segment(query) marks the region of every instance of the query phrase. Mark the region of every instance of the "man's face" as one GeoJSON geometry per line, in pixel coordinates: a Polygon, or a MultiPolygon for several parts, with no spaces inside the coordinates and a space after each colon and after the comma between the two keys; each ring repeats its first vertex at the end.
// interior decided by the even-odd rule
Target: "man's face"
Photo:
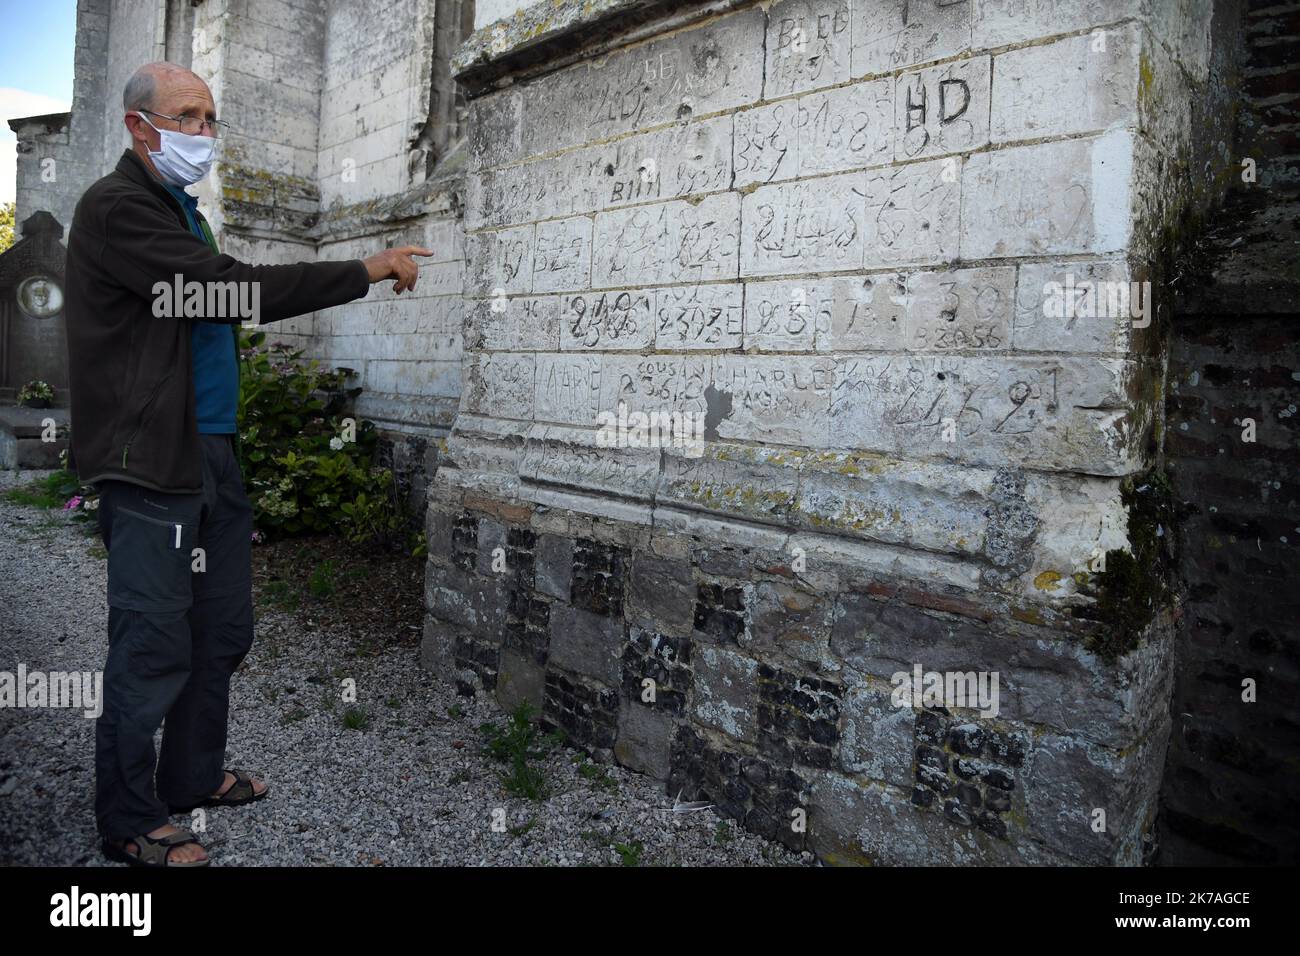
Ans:
{"type": "MultiPolygon", "coordinates": [[[[161,130],[180,131],[180,123],[158,114],[177,117],[188,116],[216,120],[215,103],[206,83],[198,77],[189,73],[166,73],[156,80],[156,95],[150,112],[146,114],[148,121],[161,130]]],[[[150,151],[159,151],[161,147],[161,135],[146,123],[136,118],[132,134],[138,139],[142,137],[150,151]]],[[[200,135],[212,137],[215,133],[211,127],[204,127],[200,135]]]]}

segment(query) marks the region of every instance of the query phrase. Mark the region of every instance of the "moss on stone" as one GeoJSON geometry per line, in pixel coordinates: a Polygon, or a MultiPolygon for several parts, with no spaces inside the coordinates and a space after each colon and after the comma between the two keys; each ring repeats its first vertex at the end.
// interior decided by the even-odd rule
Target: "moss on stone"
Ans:
{"type": "Polygon", "coordinates": [[[1095,605],[1082,615],[1097,620],[1105,626],[1101,632],[1087,639],[1084,645],[1110,663],[1137,648],[1144,632],[1161,607],[1167,605],[1172,593],[1167,581],[1173,564],[1171,551],[1172,527],[1174,509],[1172,487],[1164,471],[1157,468],[1139,476],[1130,476],[1121,485],[1121,497],[1128,513],[1128,531],[1130,550],[1114,549],[1106,551],[1104,569],[1094,576],[1097,598],[1095,605]]]}

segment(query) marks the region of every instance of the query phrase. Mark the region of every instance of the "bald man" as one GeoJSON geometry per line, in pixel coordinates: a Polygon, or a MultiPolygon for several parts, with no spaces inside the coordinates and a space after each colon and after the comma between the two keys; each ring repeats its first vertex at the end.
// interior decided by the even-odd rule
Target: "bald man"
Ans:
{"type": "Polygon", "coordinates": [[[396,294],[415,288],[419,268],[412,257],[432,255],[418,246],[382,250],[363,260],[254,266],[220,253],[195,199],[184,190],[210,171],[221,124],[207,83],[189,70],[169,62],[141,66],[123,90],[124,121],[132,141],[112,172],[92,185],[78,202],[68,239],[66,312],[71,396],[72,456],[82,482],[100,490],[99,529],[108,552],[108,649],[104,675],[104,706],[96,728],[96,816],[104,853],[112,859],[144,866],[205,866],[208,855],[191,831],[172,826],[168,816],[202,806],[241,806],[268,796],[268,785],[243,771],[224,767],[230,679],[252,644],[251,551],[252,513],[237,461],[238,325],[247,318],[264,324],[334,306],[365,296],[371,284],[392,279],[396,294]],[[180,308],[175,289],[194,282],[206,291],[203,309],[180,308]],[[163,727],[161,753],[154,751],[154,733],[163,727]]]}

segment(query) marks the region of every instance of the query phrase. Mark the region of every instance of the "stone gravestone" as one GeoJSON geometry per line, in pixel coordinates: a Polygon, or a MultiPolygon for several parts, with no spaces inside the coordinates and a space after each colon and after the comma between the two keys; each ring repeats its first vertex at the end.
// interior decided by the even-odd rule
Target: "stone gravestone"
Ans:
{"type": "Polygon", "coordinates": [[[13,403],[19,390],[30,381],[44,381],[55,389],[55,407],[41,410],[0,405],[0,468],[57,467],[59,453],[67,444],[66,433],[52,440],[51,420],[65,433],[68,414],[66,406],[68,382],[64,289],[65,249],[61,242],[64,229],[49,212],[37,211],[21,225],[22,239],[0,256],[0,399],[13,403]]]}
{"type": "Polygon", "coordinates": [[[23,238],[0,257],[0,389],[16,391],[31,380],[45,381],[58,390],[68,388],[66,328],[63,306],[63,289],[65,250],[61,242],[64,229],[48,212],[38,211],[26,219],[21,227],[23,238]]]}

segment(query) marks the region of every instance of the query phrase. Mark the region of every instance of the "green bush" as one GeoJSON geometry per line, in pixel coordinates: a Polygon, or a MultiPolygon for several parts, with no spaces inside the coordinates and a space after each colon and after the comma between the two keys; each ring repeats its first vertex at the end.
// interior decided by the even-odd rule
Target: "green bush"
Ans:
{"type": "Polygon", "coordinates": [[[302,352],[277,342],[264,347],[264,332],[240,329],[241,386],[238,415],[241,443],[241,465],[258,528],[270,535],[288,536],[309,533],[339,533],[352,544],[389,546],[408,540],[408,521],[392,473],[387,469],[371,467],[378,437],[374,424],[351,416],[352,403],[362,389],[345,386],[354,373],[347,368],[325,369],[316,361],[301,362],[302,352]]]}

